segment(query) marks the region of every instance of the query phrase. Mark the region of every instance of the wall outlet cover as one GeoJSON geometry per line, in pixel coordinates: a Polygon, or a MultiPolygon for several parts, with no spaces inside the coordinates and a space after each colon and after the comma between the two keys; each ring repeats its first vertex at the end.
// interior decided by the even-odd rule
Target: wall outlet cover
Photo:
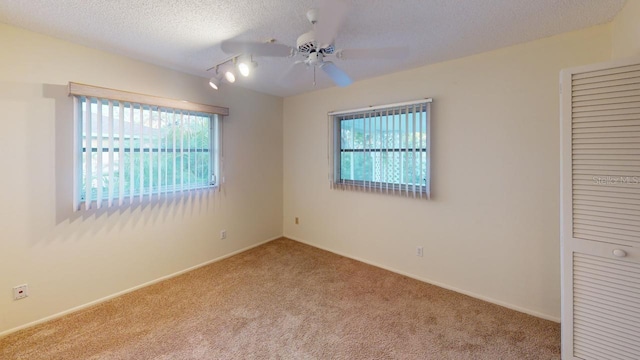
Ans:
{"type": "Polygon", "coordinates": [[[26,284],[22,284],[24,285],[19,285],[14,287],[13,290],[14,300],[17,300],[25,298],[29,295],[28,292],[28,285],[26,284]]]}

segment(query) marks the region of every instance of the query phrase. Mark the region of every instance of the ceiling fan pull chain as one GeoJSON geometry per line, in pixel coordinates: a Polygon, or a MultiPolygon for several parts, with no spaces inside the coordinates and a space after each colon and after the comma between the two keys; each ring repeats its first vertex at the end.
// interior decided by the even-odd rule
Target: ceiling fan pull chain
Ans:
{"type": "Polygon", "coordinates": [[[313,69],[313,84],[315,88],[316,85],[316,67],[314,64],[313,69]]]}

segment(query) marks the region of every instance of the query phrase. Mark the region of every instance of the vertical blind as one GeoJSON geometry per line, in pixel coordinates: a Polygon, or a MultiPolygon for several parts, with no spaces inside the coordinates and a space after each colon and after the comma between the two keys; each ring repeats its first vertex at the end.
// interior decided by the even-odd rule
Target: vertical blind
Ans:
{"type": "Polygon", "coordinates": [[[430,199],[430,110],[431,98],[418,101],[338,112],[329,113],[329,178],[331,188],[383,193],[430,199]]]}
{"type": "Polygon", "coordinates": [[[75,210],[117,206],[147,199],[159,198],[184,191],[212,187],[218,184],[220,125],[218,114],[146,104],[101,97],[75,94],[76,143],[75,210]]]}

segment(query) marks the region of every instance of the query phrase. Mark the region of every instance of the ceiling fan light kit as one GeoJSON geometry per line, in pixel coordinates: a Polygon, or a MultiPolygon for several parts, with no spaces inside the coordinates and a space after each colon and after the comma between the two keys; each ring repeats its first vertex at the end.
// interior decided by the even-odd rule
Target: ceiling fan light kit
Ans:
{"type": "MultiPolygon", "coordinates": [[[[343,87],[348,86],[353,82],[351,78],[331,60],[335,59],[341,61],[355,59],[369,60],[374,59],[393,59],[407,57],[409,48],[403,47],[368,49],[356,49],[336,50],[335,41],[339,30],[347,15],[349,8],[343,0],[324,0],[319,3],[320,7],[307,11],[306,16],[313,28],[309,31],[304,33],[297,38],[295,48],[271,40],[267,42],[259,42],[228,40],[221,42],[221,49],[228,54],[239,54],[232,58],[234,65],[240,61],[237,67],[242,76],[248,76],[257,65],[253,60],[253,56],[278,57],[285,57],[294,58],[293,64],[281,78],[286,83],[300,77],[299,72],[313,67],[313,83],[315,87],[315,70],[320,69],[337,85],[343,87]]],[[[230,61],[230,59],[218,65],[218,66],[230,61]]]]}

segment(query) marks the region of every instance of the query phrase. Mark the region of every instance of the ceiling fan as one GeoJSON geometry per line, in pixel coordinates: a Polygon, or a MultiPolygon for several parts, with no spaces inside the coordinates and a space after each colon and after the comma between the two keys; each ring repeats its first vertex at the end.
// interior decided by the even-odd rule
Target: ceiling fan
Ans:
{"type": "Polygon", "coordinates": [[[281,78],[281,82],[285,84],[298,77],[300,71],[312,68],[315,82],[315,69],[321,69],[336,85],[344,87],[352,83],[351,78],[330,59],[348,60],[353,59],[394,59],[407,57],[408,53],[408,47],[397,47],[366,49],[335,49],[335,40],[349,9],[346,3],[341,0],[324,0],[319,3],[319,7],[309,10],[306,15],[313,27],[311,31],[304,33],[297,38],[296,48],[270,41],[265,43],[229,40],[223,41],[221,45],[222,50],[228,54],[244,53],[253,56],[280,57],[289,57],[297,59],[289,68],[281,78]]]}

